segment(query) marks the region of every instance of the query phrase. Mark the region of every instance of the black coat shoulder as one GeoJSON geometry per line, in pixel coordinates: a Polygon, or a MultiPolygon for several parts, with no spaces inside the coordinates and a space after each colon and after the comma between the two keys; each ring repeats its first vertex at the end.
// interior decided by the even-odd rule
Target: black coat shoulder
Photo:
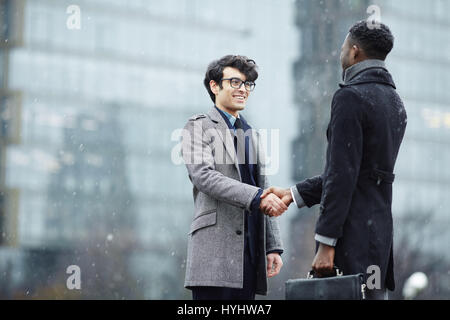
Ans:
{"type": "Polygon", "coordinates": [[[331,107],[331,123],[338,119],[349,118],[358,118],[361,120],[363,120],[365,112],[365,107],[366,102],[359,91],[350,86],[342,88],[336,91],[333,97],[331,107]]]}

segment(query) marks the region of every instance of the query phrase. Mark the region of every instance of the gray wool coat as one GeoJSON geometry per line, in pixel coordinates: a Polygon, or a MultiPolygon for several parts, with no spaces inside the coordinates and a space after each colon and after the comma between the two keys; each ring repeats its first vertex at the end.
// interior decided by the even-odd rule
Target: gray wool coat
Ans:
{"type": "MultiPolygon", "coordinates": [[[[254,160],[257,164],[257,186],[242,183],[240,175],[236,153],[233,142],[233,133],[229,128],[217,109],[213,107],[208,114],[202,114],[191,117],[184,128],[182,146],[182,153],[189,177],[193,185],[194,214],[188,235],[188,246],[186,267],[185,288],[196,286],[213,286],[235,288],[243,288],[244,238],[244,218],[245,210],[250,210],[251,203],[260,188],[264,189],[268,187],[267,179],[264,173],[264,164],[265,160],[259,136],[256,130],[251,130],[253,145],[257,147],[254,154],[254,160]]],[[[267,295],[266,252],[273,250],[283,250],[277,218],[272,218],[264,214],[264,219],[260,219],[259,231],[256,274],[257,273],[256,294],[267,295]]]]}

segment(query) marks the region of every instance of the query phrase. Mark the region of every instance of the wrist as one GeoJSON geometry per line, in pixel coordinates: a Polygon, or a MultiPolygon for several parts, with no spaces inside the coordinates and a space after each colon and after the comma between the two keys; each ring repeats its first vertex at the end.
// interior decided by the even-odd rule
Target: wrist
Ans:
{"type": "Polygon", "coordinates": [[[327,251],[331,251],[334,250],[334,247],[321,242],[319,244],[319,250],[327,251]]]}
{"type": "Polygon", "coordinates": [[[289,202],[290,205],[293,201],[292,192],[291,194],[290,189],[287,189],[287,198],[289,202]]]}
{"type": "Polygon", "coordinates": [[[292,196],[291,190],[289,188],[284,190],[284,194],[283,199],[287,201],[286,205],[290,205],[294,200],[292,196]]]}

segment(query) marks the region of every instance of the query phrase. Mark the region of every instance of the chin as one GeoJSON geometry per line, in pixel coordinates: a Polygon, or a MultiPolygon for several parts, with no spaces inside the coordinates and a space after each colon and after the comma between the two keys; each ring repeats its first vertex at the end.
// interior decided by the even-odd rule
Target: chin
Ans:
{"type": "Polygon", "coordinates": [[[235,105],[234,104],[233,109],[237,111],[244,110],[246,106],[247,105],[244,104],[240,105],[235,105]]]}
{"type": "Polygon", "coordinates": [[[345,60],[341,60],[341,65],[343,70],[346,70],[349,66],[350,68],[350,64],[349,62],[345,60]]]}

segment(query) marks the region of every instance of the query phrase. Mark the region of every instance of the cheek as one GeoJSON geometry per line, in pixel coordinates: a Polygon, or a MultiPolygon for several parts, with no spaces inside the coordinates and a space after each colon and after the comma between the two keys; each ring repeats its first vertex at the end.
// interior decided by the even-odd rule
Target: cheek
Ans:
{"type": "Polygon", "coordinates": [[[233,91],[230,91],[226,92],[227,99],[232,100],[233,98],[233,91]]]}
{"type": "Polygon", "coordinates": [[[346,50],[344,49],[341,54],[344,59],[348,54],[348,50],[346,50]]]}
{"type": "Polygon", "coordinates": [[[350,56],[348,51],[346,51],[343,56],[343,61],[348,62],[350,61],[350,56]]]}

